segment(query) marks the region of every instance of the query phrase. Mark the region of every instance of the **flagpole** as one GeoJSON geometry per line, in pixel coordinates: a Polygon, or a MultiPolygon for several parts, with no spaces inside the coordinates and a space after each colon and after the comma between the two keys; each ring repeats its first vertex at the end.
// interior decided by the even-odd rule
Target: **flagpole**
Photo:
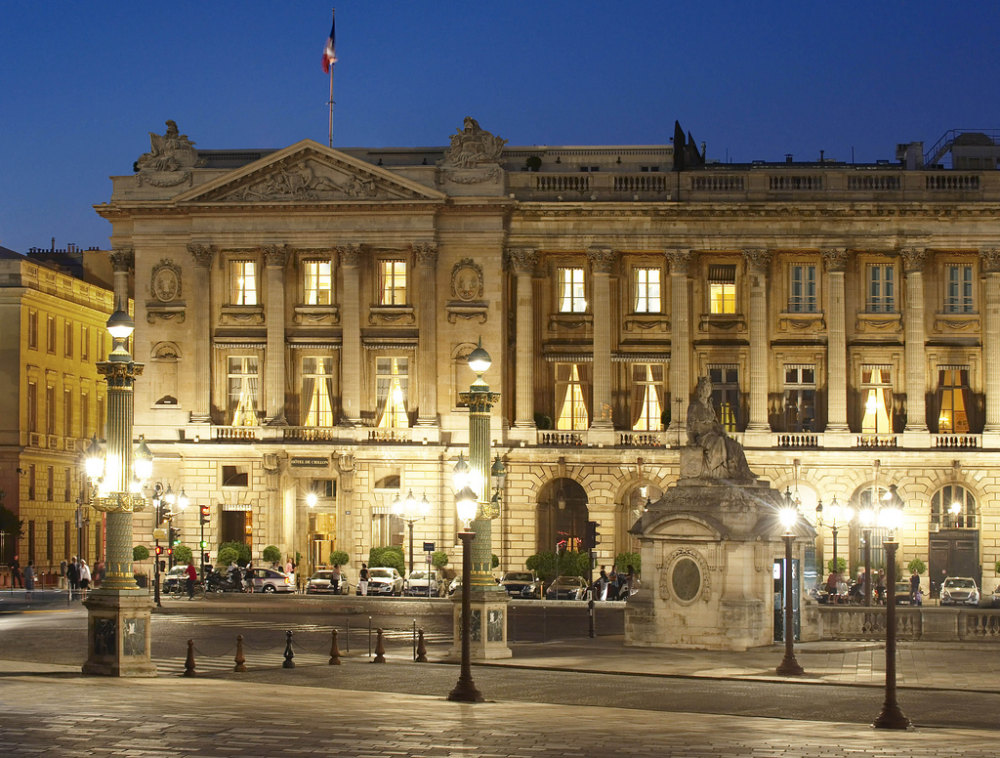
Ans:
{"type": "Polygon", "coordinates": [[[328,105],[329,107],[329,129],[328,144],[332,149],[333,125],[333,111],[334,107],[333,92],[334,66],[331,64],[329,73],[330,83],[330,89],[328,105]]]}

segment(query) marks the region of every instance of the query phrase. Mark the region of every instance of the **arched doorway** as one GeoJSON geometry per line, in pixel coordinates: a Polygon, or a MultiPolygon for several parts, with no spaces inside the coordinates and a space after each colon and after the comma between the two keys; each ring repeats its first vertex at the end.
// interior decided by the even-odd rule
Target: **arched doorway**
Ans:
{"type": "Polygon", "coordinates": [[[589,518],[588,500],[585,492],[581,485],[569,478],[558,478],[545,485],[540,492],[537,507],[537,552],[545,552],[558,551],[564,547],[568,550],[580,550],[582,540],[586,532],[586,525],[589,518]]]}
{"type": "Polygon", "coordinates": [[[618,504],[615,515],[614,556],[624,553],[639,552],[640,548],[640,543],[637,537],[633,536],[629,531],[645,510],[648,503],[656,502],[662,497],[663,492],[660,488],[645,482],[635,482],[633,487],[624,495],[622,502],[618,504]]]}
{"type": "Polygon", "coordinates": [[[972,492],[959,484],[949,484],[936,491],[931,499],[930,530],[928,546],[928,568],[931,594],[936,595],[944,578],[948,576],[972,577],[981,586],[982,573],[979,555],[979,537],[977,503],[972,492]]]}

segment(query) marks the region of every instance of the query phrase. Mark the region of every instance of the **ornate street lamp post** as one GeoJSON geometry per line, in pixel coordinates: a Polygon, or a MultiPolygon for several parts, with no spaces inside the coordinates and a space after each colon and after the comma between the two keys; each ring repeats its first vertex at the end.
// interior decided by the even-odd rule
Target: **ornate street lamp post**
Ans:
{"type": "Polygon", "coordinates": [[[880,524],[889,530],[888,539],[883,542],[886,552],[886,580],[887,586],[885,664],[886,679],[885,688],[885,698],[881,711],[873,723],[874,728],[897,729],[907,729],[910,725],[910,721],[902,712],[897,703],[896,696],[896,641],[895,560],[897,545],[894,534],[902,519],[902,501],[896,490],[895,485],[890,485],[886,500],[880,511],[880,524]]]}
{"type": "Polygon", "coordinates": [[[824,511],[821,500],[817,505],[816,510],[818,527],[822,527],[824,523],[823,514],[828,514],[831,520],[830,526],[832,533],[832,562],[833,570],[839,573],[838,556],[838,533],[840,526],[844,523],[850,523],[854,516],[854,509],[847,505],[840,505],[835,495],[832,501],[824,511]]]}
{"type": "Polygon", "coordinates": [[[471,674],[471,582],[472,562],[471,543],[476,537],[470,526],[479,509],[476,493],[464,482],[468,468],[461,457],[456,467],[456,486],[462,482],[462,487],[456,493],[456,508],[464,529],[458,534],[463,547],[461,617],[461,666],[459,680],[447,698],[452,701],[469,702],[481,702],[485,699],[475,686],[471,674]]]}
{"type": "Polygon", "coordinates": [[[115,676],[155,676],[156,670],[150,658],[150,613],[152,606],[148,591],[137,587],[134,577],[132,562],[133,512],[142,510],[146,502],[141,493],[143,484],[151,476],[152,456],[142,438],[133,454],[132,443],[134,402],[133,391],[135,377],[141,374],[143,365],[134,363],[125,344],[134,329],[134,321],[120,308],[108,319],[107,326],[113,340],[113,349],[107,360],[97,364],[98,371],[106,377],[108,387],[107,414],[107,445],[103,455],[95,436],[86,453],[86,470],[92,486],[91,505],[106,514],[106,578],[84,603],[88,610],[88,658],[82,669],[84,673],[115,676]]]}
{"type": "MultiPolygon", "coordinates": [[[[413,539],[413,529],[415,522],[424,519],[430,512],[430,504],[425,496],[419,501],[415,499],[412,490],[408,490],[407,498],[394,501],[391,509],[391,513],[405,521],[408,527],[409,567],[409,572],[411,576],[414,570],[413,539]]],[[[428,587],[430,582],[428,577],[428,587]]]]}
{"type": "Polygon", "coordinates": [[[788,492],[786,493],[785,502],[779,513],[779,518],[784,528],[783,538],[785,550],[785,557],[783,574],[784,582],[784,635],[785,647],[784,658],[777,668],[776,673],[786,676],[793,675],[802,675],[804,671],[797,661],[794,654],[794,640],[792,547],[795,536],[793,529],[798,520],[799,514],[788,492]]]}

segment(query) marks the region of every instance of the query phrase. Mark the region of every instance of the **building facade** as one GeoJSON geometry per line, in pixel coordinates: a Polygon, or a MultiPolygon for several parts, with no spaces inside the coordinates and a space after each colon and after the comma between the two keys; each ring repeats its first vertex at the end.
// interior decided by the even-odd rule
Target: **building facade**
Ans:
{"type": "MultiPolygon", "coordinates": [[[[432,506],[413,531],[458,558],[451,469],[468,447],[468,414],[459,397],[475,378],[464,361],[480,339],[494,361],[484,378],[501,397],[492,414],[492,442],[508,471],[492,545],[503,569],[520,569],[532,553],[580,544],[589,520],[599,524],[598,563],[635,548],[629,529],[643,508],[677,479],[687,403],[699,375],[710,376],[719,420],[744,444],[753,471],[798,498],[805,517],[819,527],[816,568],[833,554],[830,503],[862,507],[895,486],[906,504],[900,559],[923,558],[932,573],[995,578],[1000,482],[993,473],[1000,456],[1000,183],[995,157],[963,169],[960,138],[948,142],[956,168],[923,165],[920,143],[900,146],[899,162],[860,166],[833,162],[674,167],[674,146],[511,147],[468,117],[446,148],[331,149],[308,140],[274,151],[198,151],[172,122],[130,175],[115,177],[111,199],[96,210],[112,223],[112,245],[120,261],[135,261],[135,359],[147,364],[136,390],[136,434],[144,433],[156,455],[156,478],[212,509],[205,536],[211,550],[228,539],[249,542],[255,556],[269,543],[316,566],[338,548],[357,566],[372,546],[401,543],[405,527],[391,505],[411,492],[432,506]]],[[[837,553],[857,567],[864,526],[839,515],[837,553]]],[[[197,507],[179,520],[185,543],[200,541],[197,507]]],[[[878,566],[881,535],[876,525],[871,543],[878,566]]],[[[136,535],[154,529],[138,515],[136,535]]]]}

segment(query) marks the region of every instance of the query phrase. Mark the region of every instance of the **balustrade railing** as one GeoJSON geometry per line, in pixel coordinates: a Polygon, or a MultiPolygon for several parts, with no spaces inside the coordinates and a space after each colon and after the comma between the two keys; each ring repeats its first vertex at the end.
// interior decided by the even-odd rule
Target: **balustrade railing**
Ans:
{"type": "Polygon", "coordinates": [[[957,434],[936,434],[932,436],[932,445],[936,448],[972,449],[981,447],[981,438],[979,435],[957,434]]]}
{"type": "Polygon", "coordinates": [[[617,443],[619,447],[663,448],[667,447],[666,432],[619,432],[617,435],[618,439],[617,443]]]}
{"type": "Polygon", "coordinates": [[[559,446],[563,447],[580,446],[584,446],[584,433],[547,431],[538,431],[537,444],[541,446],[559,446]]]}

